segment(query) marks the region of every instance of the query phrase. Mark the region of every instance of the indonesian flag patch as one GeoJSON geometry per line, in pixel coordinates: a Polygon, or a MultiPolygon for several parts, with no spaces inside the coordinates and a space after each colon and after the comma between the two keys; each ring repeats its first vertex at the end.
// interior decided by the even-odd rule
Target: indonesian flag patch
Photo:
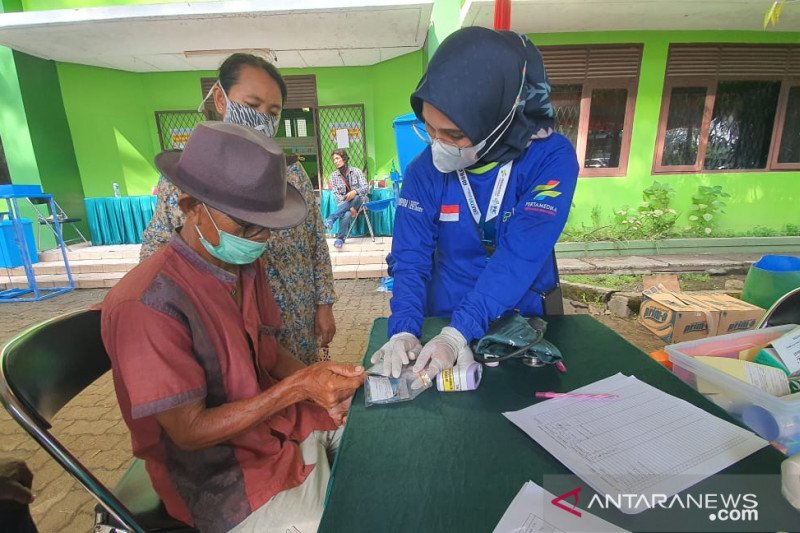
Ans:
{"type": "Polygon", "coordinates": [[[440,211],[440,215],[439,220],[442,222],[459,222],[459,204],[454,205],[442,205],[440,211]]]}

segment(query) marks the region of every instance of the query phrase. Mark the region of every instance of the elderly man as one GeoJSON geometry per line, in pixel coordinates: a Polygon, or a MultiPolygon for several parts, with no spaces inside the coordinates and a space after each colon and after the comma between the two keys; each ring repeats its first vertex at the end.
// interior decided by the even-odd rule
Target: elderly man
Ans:
{"type": "Polygon", "coordinates": [[[277,343],[276,334],[281,327],[279,311],[269,289],[260,260],[270,230],[292,227],[305,219],[307,206],[299,192],[286,182],[284,156],[273,140],[242,126],[211,122],[198,124],[183,152],[165,151],[156,157],[156,167],[184,192],[177,202],[187,218],[183,227],[177,229],[169,245],[133,269],[110,291],[102,306],[102,335],[111,360],[115,387],[124,420],[130,428],[134,454],[144,460],[155,489],[171,515],[206,532],[316,530],[330,472],[328,454],[335,452],[352,394],[364,379],[363,368],[326,362],[306,367],[277,343]]]}

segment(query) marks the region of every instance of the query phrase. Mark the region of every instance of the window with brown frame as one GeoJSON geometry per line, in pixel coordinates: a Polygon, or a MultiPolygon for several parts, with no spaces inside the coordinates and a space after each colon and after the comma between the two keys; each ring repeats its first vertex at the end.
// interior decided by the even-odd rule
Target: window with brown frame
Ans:
{"type": "Polygon", "coordinates": [[[631,132],[642,51],[641,45],[610,45],[606,46],[564,46],[540,48],[552,88],[551,99],[556,115],[556,130],[566,136],[576,148],[578,159],[582,164],[580,177],[626,175],[629,153],[631,132]]]}
{"type": "Polygon", "coordinates": [[[653,171],[657,173],[742,171],[753,170],[800,170],[800,46],[748,45],[672,45],[669,53],[653,171]]]}

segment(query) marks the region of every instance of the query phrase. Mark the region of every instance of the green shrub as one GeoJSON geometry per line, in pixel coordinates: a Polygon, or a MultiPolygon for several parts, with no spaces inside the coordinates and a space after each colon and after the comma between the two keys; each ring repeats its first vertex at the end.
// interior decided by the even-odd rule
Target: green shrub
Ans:
{"type": "Polygon", "coordinates": [[[722,190],[722,187],[717,185],[712,187],[700,185],[698,189],[697,193],[692,196],[692,202],[690,208],[689,222],[691,233],[698,236],[712,236],[718,228],[718,216],[723,213],[726,205],[721,199],[730,197],[730,195],[722,190]]]}

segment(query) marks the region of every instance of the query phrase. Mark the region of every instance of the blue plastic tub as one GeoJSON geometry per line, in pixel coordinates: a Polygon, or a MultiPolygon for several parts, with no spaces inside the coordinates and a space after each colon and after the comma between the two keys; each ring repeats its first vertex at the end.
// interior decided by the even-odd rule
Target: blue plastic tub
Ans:
{"type": "Polygon", "coordinates": [[[414,131],[413,125],[416,125],[418,131],[425,137],[424,125],[413,113],[399,116],[394,119],[393,124],[395,135],[396,145],[400,168],[400,175],[405,176],[405,170],[407,166],[418,154],[424,150],[427,145],[414,131]]]}
{"type": "MultiPolygon", "coordinates": [[[[12,268],[22,266],[24,262],[19,248],[16,242],[14,228],[10,220],[5,219],[0,222],[0,267],[12,268]]],[[[32,264],[38,262],[38,256],[31,221],[23,218],[19,220],[22,225],[27,248],[32,264]]]]}

